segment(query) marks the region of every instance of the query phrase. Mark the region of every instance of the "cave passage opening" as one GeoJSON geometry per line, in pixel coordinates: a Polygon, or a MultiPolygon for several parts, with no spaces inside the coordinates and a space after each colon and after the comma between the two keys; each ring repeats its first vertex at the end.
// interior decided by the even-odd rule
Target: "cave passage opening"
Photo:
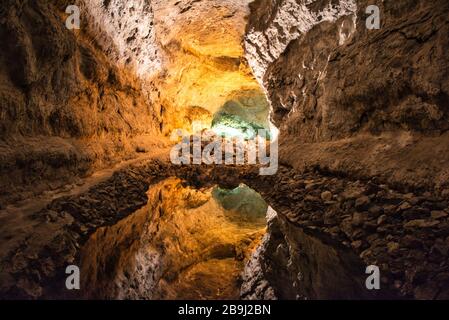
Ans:
{"type": "Polygon", "coordinates": [[[268,134],[266,136],[269,140],[271,136],[271,127],[269,119],[270,113],[270,106],[263,92],[258,90],[246,90],[238,93],[233,98],[229,100],[214,114],[210,129],[219,136],[226,138],[236,138],[241,137],[247,140],[252,139],[259,135],[259,130],[266,130],[268,134]]]}
{"type": "MultiPolygon", "coordinates": [[[[257,192],[242,184],[234,189],[224,189],[217,187],[192,188],[187,183],[176,178],[169,178],[149,188],[147,205],[114,225],[98,229],[88,240],[81,252],[81,269],[83,288],[89,288],[84,294],[89,298],[135,299],[240,299],[241,275],[246,264],[266,233],[268,205],[257,192]]],[[[152,85],[157,89],[157,102],[161,108],[155,107],[162,135],[169,136],[180,129],[189,135],[195,135],[206,130],[224,138],[241,138],[248,140],[256,138],[263,129],[266,140],[272,140],[277,137],[277,129],[270,121],[271,106],[266,95],[246,60],[243,44],[249,0],[243,1],[207,1],[200,6],[194,2],[184,11],[179,11],[178,4],[159,1],[153,2],[155,37],[160,45],[163,64],[152,85]]]]}
{"type": "Polygon", "coordinates": [[[250,0],[237,1],[229,0],[215,0],[204,2],[192,2],[183,10],[179,11],[182,1],[175,2],[157,1],[153,4],[156,34],[164,60],[163,70],[158,76],[155,84],[160,92],[161,112],[161,131],[166,137],[181,129],[187,135],[195,135],[205,130],[225,138],[242,138],[248,141],[259,135],[259,130],[264,130],[264,136],[269,139],[277,136],[277,130],[270,120],[271,106],[263,89],[257,80],[247,60],[244,45],[244,38],[248,21],[249,7],[250,0]]]}

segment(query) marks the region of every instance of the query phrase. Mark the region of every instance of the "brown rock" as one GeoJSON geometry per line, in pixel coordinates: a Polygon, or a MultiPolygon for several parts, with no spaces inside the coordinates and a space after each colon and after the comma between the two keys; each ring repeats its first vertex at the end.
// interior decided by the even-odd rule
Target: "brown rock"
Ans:
{"type": "Polygon", "coordinates": [[[412,220],[404,224],[404,228],[408,229],[415,228],[427,228],[432,227],[438,225],[439,222],[437,221],[430,221],[422,219],[418,219],[416,220],[412,220]]]}
{"type": "Polygon", "coordinates": [[[382,208],[376,205],[375,205],[371,207],[370,206],[369,211],[370,215],[374,217],[375,218],[379,217],[382,213],[382,208]]]}
{"type": "Polygon", "coordinates": [[[419,240],[415,237],[411,235],[407,235],[403,237],[400,242],[401,244],[401,246],[411,248],[421,248],[422,246],[422,244],[420,240],[419,240]]]}
{"type": "Polygon", "coordinates": [[[333,196],[331,192],[330,191],[326,191],[322,193],[321,194],[321,199],[325,201],[329,201],[332,200],[332,196],[333,196]]]}
{"type": "Polygon", "coordinates": [[[362,244],[362,241],[360,240],[355,240],[357,241],[353,241],[351,244],[352,247],[357,250],[357,249],[361,248],[362,244]]]}
{"type": "Polygon", "coordinates": [[[431,211],[431,218],[434,219],[439,219],[444,218],[448,216],[448,213],[447,213],[443,211],[431,211]]]}
{"type": "Polygon", "coordinates": [[[364,210],[368,209],[369,205],[371,201],[370,200],[367,196],[363,196],[358,198],[357,198],[355,202],[355,208],[358,210],[364,210]]]}
{"type": "Polygon", "coordinates": [[[402,203],[398,208],[399,211],[402,211],[412,208],[411,204],[408,202],[406,201],[402,203]]]}
{"type": "Polygon", "coordinates": [[[387,244],[388,252],[391,253],[397,251],[399,248],[399,243],[395,242],[390,242],[387,244]]]}
{"type": "Polygon", "coordinates": [[[449,189],[444,189],[441,193],[442,197],[447,198],[445,199],[449,198],[449,189]]]}
{"type": "Polygon", "coordinates": [[[365,218],[364,214],[359,212],[356,212],[353,214],[352,223],[354,226],[358,226],[362,225],[365,220],[365,218]]]}
{"type": "Polygon", "coordinates": [[[377,225],[381,225],[385,223],[387,219],[387,216],[385,215],[381,215],[377,220],[377,225]]]}
{"type": "Polygon", "coordinates": [[[349,237],[351,236],[352,232],[352,220],[351,218],[347,218],[343,220],[343,221],[340,225],[341,230],[349,237]]]}

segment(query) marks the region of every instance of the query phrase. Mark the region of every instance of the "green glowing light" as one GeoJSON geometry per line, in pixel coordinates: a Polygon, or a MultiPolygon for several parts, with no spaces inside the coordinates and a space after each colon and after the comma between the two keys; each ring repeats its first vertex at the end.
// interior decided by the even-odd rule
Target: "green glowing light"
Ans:
{"type": "Polygon", "coordinates": [[[223,189],[219,187],[214,188],[212,192],[212,196],[223,209],[230,211],[235,211],[249,219],[253,219],[264,218],[267,212],[268,205],[258,193],[244,184],[240,184],[237,188],[229,190],[230,189],[223,189]]]}
{"type": "MultiPolygon", "coordinates": [[[[247,140],[252,139],[258,135],[258,130],[266,128],[261,126],[243,119],[240,116],[221,112],[214,116],[211,129],[218,135],[227,138],[232,138],[241,137],[247,140]]],[[[270,136],[269,131],[267,129],[267,137],[269,140],[270,136]]]]}

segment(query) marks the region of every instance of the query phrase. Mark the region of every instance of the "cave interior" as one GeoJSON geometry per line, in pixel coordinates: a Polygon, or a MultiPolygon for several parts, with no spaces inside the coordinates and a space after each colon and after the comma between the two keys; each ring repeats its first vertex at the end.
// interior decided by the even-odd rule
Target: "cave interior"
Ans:
{"type": "Polygon", "coordinates": [[[101,299],[194,300],[449,299],[449,21],[447,0],[380,1],[352,0],[9,0],[0,3],[0,66],[0,299],[101,299]],[[67,268],[73,265],[80,275],[75,291],[68,282],[67,268]],[[175,163],[172,156],[188,150],[188,162],[175,163]],[[269,164],[274,170],[262,170],[269,164]]]}

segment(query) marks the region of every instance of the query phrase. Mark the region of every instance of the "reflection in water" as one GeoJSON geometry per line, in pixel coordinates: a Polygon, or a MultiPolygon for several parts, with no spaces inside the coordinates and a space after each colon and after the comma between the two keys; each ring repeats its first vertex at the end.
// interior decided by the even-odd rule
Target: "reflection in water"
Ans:
{"type": "Polygon", "coordinates": [[[256,192],[244,185],[232,190],[213,188],[196,190],[189,187],[184,187],[179,179],[170,178],[150,188],[147,194],[149,200],[147,205],[113,226],[101,228],[89,239],[81,253],[81,273],[85,297],[119,299],[239,299],[240,277],[244,263],[265,233],[267,204],[256,192]]]}

